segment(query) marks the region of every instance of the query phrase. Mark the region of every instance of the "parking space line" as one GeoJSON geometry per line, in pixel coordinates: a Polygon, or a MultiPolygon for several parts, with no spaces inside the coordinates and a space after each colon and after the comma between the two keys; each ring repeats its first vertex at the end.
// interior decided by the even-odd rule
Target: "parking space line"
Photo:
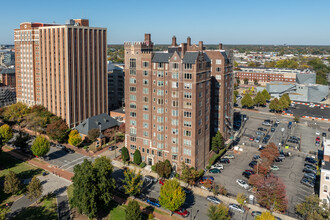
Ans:
{"type": "Polygon", "coordinates": [[[82,156],[84,157],[80,157],[60,167],[62,170],[63,168],[64,167],[72,163],[73,163],[78,160],[86,158],[88,156],[82,156]]]}

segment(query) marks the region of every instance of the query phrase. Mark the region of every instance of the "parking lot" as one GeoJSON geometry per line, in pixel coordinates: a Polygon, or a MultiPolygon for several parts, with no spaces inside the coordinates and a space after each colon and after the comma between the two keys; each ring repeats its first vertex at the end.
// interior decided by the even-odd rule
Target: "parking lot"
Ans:
{"type": "Polygon", "coordinates": [[[294,115],[295,116],[300,116],[298,117],[306,116],[330,119],[330,108],[326,108],[322,109],[320,107],[316,106],[312,108],[307,105],[304,105],[296,104],[295,107],[290,107],[289,109],[294,115]]]}

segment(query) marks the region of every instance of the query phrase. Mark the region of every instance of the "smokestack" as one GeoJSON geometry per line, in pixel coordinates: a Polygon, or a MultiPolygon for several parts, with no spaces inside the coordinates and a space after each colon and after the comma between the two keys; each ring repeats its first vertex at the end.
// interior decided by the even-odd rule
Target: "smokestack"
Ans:
{"type": "Polygon", "coordinates": [[[203,41],[199,41],[199,51],[203,51],[203,41]]]}
{"type": "Polygon", "coordinates": [[[191,46],[191,39],[188,35],[187,40],[187,45],[190,46],[191,46]]]}
{"type": "Polygon", "coordinates": [[[148,46],[151,45],[151,34],[145,34],[144,40],[144,44],[145,42],[147,46],[148,44],[148,46]]]}
{"type": "Polygon", "coordinates": [[[223,48],[223,47],[222,43],[219,43],[219,50],[222,50],[223,48]]]}
{"type": "Polygon", "coordinates": [[[176,39],[176,37],[174,35],[172,38],[172,46],[177,46],[176,39]]]}

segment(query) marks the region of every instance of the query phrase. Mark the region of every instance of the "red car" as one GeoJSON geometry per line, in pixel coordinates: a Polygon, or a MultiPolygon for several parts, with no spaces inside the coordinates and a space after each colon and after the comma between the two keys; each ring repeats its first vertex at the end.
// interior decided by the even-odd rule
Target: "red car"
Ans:
{"type": "Polygon", "coordinates": [[[250,141],[254,141],[254,137],[250,137],[249,141],[250,139],[250,141]]]}
{"type": "Polygon", "coordinates": [[[246,170],[244,171],[252,174],[254,174],[254,171],[252,170],[246,170]]]}
{"type": "Polygon", "coordinates": [[[316,141],[320,141],[320,137],[316,137],[316,141]]]}
{"type": "Polygon", "coordinates": [[[203,179],[205,180],[201,180],[200,179],[199,184],[203,184],[207,183],[212,184],[213,183],[212,180],[208,179],[203,179]]]}
{"type": "Polygon", "coordinates": [[[165,179],[160,179],[159,182],[159,184],[164,185],[165,181],[165,179]]]}
{"type": "Polygon", "coordinates": [[[189,211],[188,211],[185,209],[181,208],[181,209],[175,211],[175,213],[179,215],[184,217],[188,217],[189,215],[189,211]]]}

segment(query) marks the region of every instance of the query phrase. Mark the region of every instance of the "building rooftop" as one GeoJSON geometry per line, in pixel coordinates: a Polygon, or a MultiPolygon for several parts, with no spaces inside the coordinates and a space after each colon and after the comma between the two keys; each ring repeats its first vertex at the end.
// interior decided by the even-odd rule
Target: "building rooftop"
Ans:
{"type": "Polygon", "coordinates": [[[324,144],[323,142],[324,146],[324,151],[323,155],[330,156],[330,139],[325,139],[324,144]]]}
{"type": "Polygon", "coordinates": [[[324,166],[323,163],[321,169],[325,170],[329,170],[330,172],[330,162],[326,161],[324,161],[324,166]]]}
{"type": "Polygon", "coordinates": [[[251,67],[240,66],[236,67],[242,70],[237,70],[235,71],[253,72],[266,73],[279,74],[288,73],[305,74],[314,74],[316,73],[309,69],[299,69],[281,68],[276,68],[258,67],[251,67]]]}
{"type": "Polygon", "coordinates": [[[101,131],[104,131],[105,130],[119,125],[116,119],[113,118],[108,115],[109,114],[103,113],[104,114],[97,115],[89,118],[85,120],[77,126],[74,128],[77,129],[79,133],[86,135],[88,135],[88,131],[95,128],[100,129],[101,127],[101,131]]]}
{"type": "Polygon", "coordinates": [[[13,68],[8,68],[4,69],[1,71],[0,70],[0,74],[15,74],[15,69],[13,68]]]}
{"type": "Polygon", "coordinates": [[[111,111],[114,112],[125,114],[125,108],[121,107],[123,108],[119,108],[117,109],[111,111]]]}

